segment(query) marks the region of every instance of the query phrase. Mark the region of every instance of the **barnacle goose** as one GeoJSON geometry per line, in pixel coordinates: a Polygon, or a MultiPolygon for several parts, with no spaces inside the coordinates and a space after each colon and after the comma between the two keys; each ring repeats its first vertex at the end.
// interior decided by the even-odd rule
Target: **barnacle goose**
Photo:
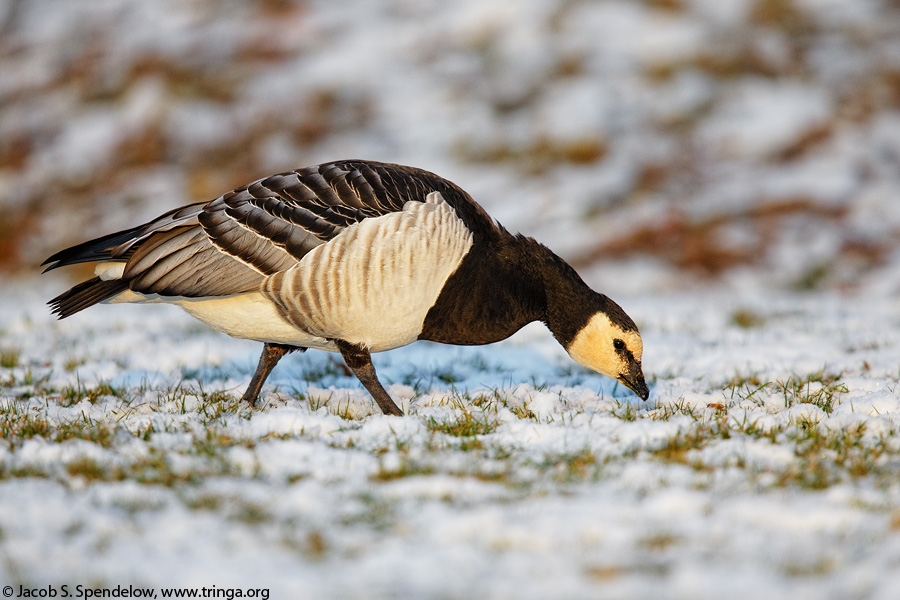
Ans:
{"type": "Polygon", "coordinates": [[[567,263],[534,239],[509,233],[460,187],[430,172],[406,166],[347,159],[267,177],[208,201],[175,209],[146,224],[91,240],[54,254],[44,262],[48,270],[83,262],[96,262],[95,276],[48,302],[61,319],[101,302],[165,302],[178,305],[195,317],[228,335],[264,342],[262,356],[243,398],[254,405],[266,378],[281,357],[290,351],[314,348],[338,352],[385,414],[402,414],[378,380],[370,355],[421,340],[462,345],[489,344],[506,338],[531,321],[543,321],[575,361],[623,383],[644,400],[650,395],[641,369],[642,340],[634,321],[611,299],[590,289],[567,263]]]}

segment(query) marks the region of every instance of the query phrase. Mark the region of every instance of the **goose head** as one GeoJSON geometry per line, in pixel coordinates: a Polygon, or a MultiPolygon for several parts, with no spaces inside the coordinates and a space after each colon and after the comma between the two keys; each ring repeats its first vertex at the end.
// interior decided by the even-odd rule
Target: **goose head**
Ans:
{"type": "Polygon", "coordinates": [[[618,381],[633,391],[643,400],[648,400],[649,392],[642,370],[641,362],[643,349],[642,339],[636,327],[630,319],[624,320],[618,315],[614,321],[607,312],[599,311],[592,315],[565,347],[569,355],[576,361],[584,366],[618,381]]]}

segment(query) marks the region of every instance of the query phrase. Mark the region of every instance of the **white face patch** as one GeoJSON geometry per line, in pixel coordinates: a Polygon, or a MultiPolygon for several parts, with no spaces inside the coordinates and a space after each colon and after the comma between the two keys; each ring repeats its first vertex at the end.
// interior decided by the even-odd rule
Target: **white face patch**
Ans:
{"type": "Polygon", "coordinates": [[[640,335],[637,331],[626,331],[611,322],[608,316],[604,313],[598,311],[578,333],[566,349],[570,356],[579,363],[600,373],[616,379],[630,373],[630,366],[615,346],[615,340],[621,340],[625,345],[625,349],[630,351],[636,361],[641,362],[643,347],[640,335]]]}

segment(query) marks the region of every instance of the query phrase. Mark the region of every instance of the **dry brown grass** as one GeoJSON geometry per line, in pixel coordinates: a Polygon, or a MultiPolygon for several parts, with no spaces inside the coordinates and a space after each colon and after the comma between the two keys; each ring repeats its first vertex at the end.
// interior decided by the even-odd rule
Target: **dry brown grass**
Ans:
{"type": "Polygon", "coordinates": [[[758,264],[766,255],[766,250],[776,237],[785,219],[797,215],[805,215],[812,219],[836,221],[846,216],[847,208],[825,206],[807,198],[787,198],[777,201],[771,201],[726,214],[717,214],[704,219],[690,219],[680,212],[673,211],[662,222],[645,225],[616,237],[599,243],[587,252],[571,261],[575,267],[584,267],[596,261],[622,259],[640,255],[657,257],[678,268],[709,276],[715,276],[733,267],[758,264]],[[756,242],[736,248],[722,243],[725,228],[736,225],[753,230],[756,242]]]}
{"type": "Polygon", "coordinates": [[[485,147],[475,147],[460,143],[457,148],[457,156],[466,162],[510,165],[527,174],[538,175],[559,164],[590,165],[601,161],[609,151],[606,141],[598,136],[587,136],[570,139],[559,139],[546,136],[538,136],[526,145],[516,145],[501,141],[485,147]]]}

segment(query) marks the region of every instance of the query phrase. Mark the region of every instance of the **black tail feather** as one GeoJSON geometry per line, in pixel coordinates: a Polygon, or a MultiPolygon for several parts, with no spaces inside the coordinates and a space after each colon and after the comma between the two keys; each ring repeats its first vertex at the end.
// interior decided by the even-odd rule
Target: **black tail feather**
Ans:
{"type": "Polygon", "coordinates": [[[101,280],[98,276],[77,285],[48,302],[52,309],[52,313],[57,315],[60,319],[64,318],[117,295],[127,289],[127,284],[121,280],[101,280]]]}
{"type": "Polygon", "coordinates": [[[54,254],[45,260],[42,265],[49,265],[44,272],[63,266],[87,262],[106,260],[113,257],[112,253],[115,248],[135,238],[139,231],[144,228],[144,225],[107,235],[68,248],[54,254]]]}

